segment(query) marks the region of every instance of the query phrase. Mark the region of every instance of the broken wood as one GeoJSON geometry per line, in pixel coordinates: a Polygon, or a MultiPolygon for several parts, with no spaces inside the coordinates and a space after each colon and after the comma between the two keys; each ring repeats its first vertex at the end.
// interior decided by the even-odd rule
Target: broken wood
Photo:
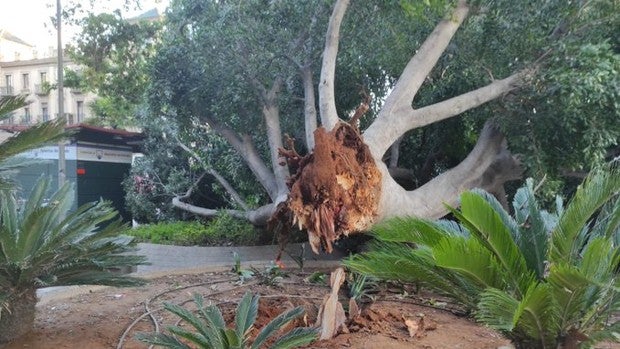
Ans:
{"type": "MultiPolygon", "coordinates": [[[[328,252],[332,252],[332,243],[342,236],[362,231],[374,223],[381,194],[382,175],[356,127],[346,123],[338,123],[334,129],[328,132],[322,127],[317,129],[314,134],[316,144],[313,152],[300,160],[296,158],[292,159],[299,166],[296,173],[290,177],[287,183],[290,189],[289,199],[280,207],[273,219],[284,221],[291,220],[291,224],[307,231],[310,245],[316,254],[322,248],[328,252]]],[[[291,155],[296,156],[296,152],[282,150],[280,154],[284,156],[291,155]]]]}
{"type": "Polygon", "coordinates": [[[319,310],[316,326],[320,326],[320,340],[330,339],[340,332],[347,332],[345,321],[346,323],[346,318],[342,304],[338,301],[338,293],[345,279],[345,274],[344,269],[341,267],[331,273],[330,280],[331,291],[329,295],[326,295],[319,310]]]}

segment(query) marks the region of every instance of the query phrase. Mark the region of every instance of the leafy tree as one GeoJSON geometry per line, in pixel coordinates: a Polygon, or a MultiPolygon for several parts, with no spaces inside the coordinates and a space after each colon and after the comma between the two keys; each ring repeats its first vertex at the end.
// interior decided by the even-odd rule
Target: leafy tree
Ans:
{"type": "Polygon", "coordinates": [[[41,180],[32,191],[28,199],[23,205],[18,204],[14,191],[0,191],[0,298],[3,302],[5,308],[0,310],[0,343],[4,343],[20,336],[31,330],[34,323],[35,307],[37,301],[36,290],[40,287],[88,284],[127,286],[142,284],[143,280],[118,274],[116,269],[145,263],[145,257],[126,254],[134,249],[130,245],[132,238],[119,235],[126,228],[119,219],[110,222],[117,214],[109,204],[105,202],[86,204],[80,207],[74,212],[70,212],[75,195],[69,182],[47,199],[45,195],[49,187],[49,181],[41,180]]]}
{"type": "MultiPolygon", "coordinates": [[[[588,42],[600,45],[614,36],[608,24],[617,22],[617,16],[609,16],[604,2],[572,3],[553,1],[542,6],[504,1],[497,2],[433,1],[430,7],[416,5],[412,2],[349,5],[347,1],[306,3],[279,2],[266,4],[259,2],[228,3],[178,0],[170,7],[161,49],[153,63],[154,75],[149,94],[151,112],[177,122],[179,132],[202,125],[207,133],[222,137],[237,151],[269,196],[269,202],[259,209],[233,212],[260,225],[283,201],[290,210],[281,214],[309,230],[315,249],[319,240],[329,246],[332,239],[344,233],[361,230],[386,217],[411,214],[436,218],[445,214],[444,202],[455,204],[460,192],[478,185],[503,198],[505,181],[521,177],[522,166],[507,150],[499,130],[527,130],[523,105],[530,97],[517,91],[537,91],[535,103],[549,103],[540,97],[558,92],[547,77],[559,78],[571,72],[564,59],[569,48],[579,58],[588,42]],[[339,120],[372,106],[377,108],[361,120],[366,155],[360,146],[349,151],[375,159],[378,175],[367,162],[360,165],[372,178],[332,166],[336,172],[325,175],[323,179],[308,179],[330,166],[318,161],[320,150],[312,133],[316,127],[318,114],[325,131],[344,132],[348,138],[354,134],[338,126],[339,120]],[[414,191],[407,192],[390,178],[399,170],[399,144],[422,146],[420,155],[402,156],[402,163],[418,164],[414,191]],[[296,152],[277,153],[283,146],[282,130],[287,130],[298,139],[297,149],[314,149],[312,157],[299,161],[296,152]],[[355,194],[345,193],[331,184],[334,178],[355,178],[340,182],[371,183],[376,190],[357,188],[355,194]],[[361,92],[384,103],[358,106],[361,92]],[[498,127],[488,124],[478,137],[478,131],[489,117],[495,117],[498,127]],[[426,16],[427,21],[413,21],[411,16],[426,16]],[[369,25],[382,26],[380,31],[367,31],[369,25]],[[305,199],[303,191],[321,193],[305,199]],[[407,57],[417,45],[418,51],[407,63],[407,57]],[[291,161],[288,168],[279,165],[285,158],[291,161]],[[300,170],[287,184],[287,176],[300,170]],[[314,82],[319,81],[317,102],[314,82]],[[451,118],[465,112],[463,120],[451,118]],[[342,74],[335,80],[336,66],[342,74]],[[428,24],[440,21],[434,29],[428,24]],[[341,60],[335,60],[339,48],[341,60]]],[[[588,108],[610,131],[593,148],[600,154],[611,147],[618,133],[616,116],[608,113],[614,100],[615,62],[614,45],[601,46],[601,78],[587,88],[589,93],[599,89],[600,102],[597,108],[588,108]]],[[[570,121],[560,123],[563,132],[584,140],[578,146],[593,143],[584,134],[596,135],[596,126],[583,132],[570,129],[570,121]]],[[[172,203],[195,214],[212,215],[216,211],[183,202],[181,196],[172,203]]],[[[515,137],[514,147],[531,151],[525,163],[534,169],[536,154],[529,148],[534,142],[515,137]]],[[[548,131],[553,120],[566,120],[559,114],[571,109],[555,108],[558,113],[548,113],[538,121],[548,131]]],[[[584,168],[603,159],[578,156],[576,160],[584,168]]],[[[558,153],[550,146],[544,155],[551,159],[558,153]]],[[[542,168],[557,166],[557,162],[545,161],[542,168]]],[[[584,76],[573,71],[567,81],[584,76]]],[[[206,167],[215,167],[207,158],[206,167]]]]}
{"type": "MultiPolygon", "coordinates": [[[[169,348],[191,348],[176,337],[180,337],[201,348],[240,349],[244,348],[258,349],[270,338],[290,322],[302,315],[304,311],[302,307],[297,307],[279,315],[263,327],[250,345],[250,334],[253,328],[258,313],[259,297],[246,293],[237,306],[234,329],[227,328],[220,310],[215,305],[205,306],[202,298],[199,294],[194,295],[194,301],[198,308],[198,316],[180,306],[168,303],[164,304],[165,309],[176,315],[193,327],[196,332],[192,332],[178,326],[169,326],[167,330],[175,336],[161,333],[139,334],[138,339],[147,343],[169,348]]],[[[317,337],[317,329],[311,328],[296,328],[280,336],[269,348],[276,349],[294,348],[314,341],[317,337]]]]}
{"type": "Polygon", "coordinates": [[[374,233],[380,242],[373,251],[349,258],[345,264],[355,271],[385,279],[398,280],[420,283],[451,298],[473,312],[477,320],[506,333],[521,348],[575,348],[582,342],[588,346],[602,340],[618,340],[617,333],[620,322],[607,323],[611,315],[620,309],[618,301],[618,277],[620,230],[620,174],[617,167],[593,172],[580,187],[566,208],[558,196],[555,212],[542,211],[534,195],[533,180],[528,180],[527,185],[517,191],[513,202],[514,216],[510,216],[494,197],[483,191],[467,192],[461,195],[461,210],[451,209],[459,223],[448,221],[432,221],[413,218],[395,219],[375,228],[374,233]]]}
{"type": "MultiPolygon", "coordinates": [[[[195,162],[203,172],[212,174],[235,208],[227,213],[262,226],[281,203],[293,211],[279,211],[286,221],[292,218],[328,247],[333,237],[363,229],[387,217],[412,214],[436,218],[445,214],[444,202],[455,204],[460,192],[476,186],[486,188],[506,204],[504,182],[520,177],[524,167],[539,178],[546,176],[558,188],[567,175],[581,174],[617,153],[618,42],[614,30],[620,20],[613,2],[602,0],[583,2],[549,1],[543,4],[506,1],[410,1],[349,4],[345,1],[275,2],[229,2],[176,0],[167,12],[161,47],[152,59],[148,123],[172,126],[166,145],[186,151],[178,163],[195,162]],[[361,207],[348,204],[362,201],[329,193],[309,201],[289,194],[296,181],[304,188],[305,174],[327,165],[306,166],[287,184],[287,178],[299,169],[298,153],[288,153],[289,167],[278,165],[285,160],[277,150],[287,144],[282,133],[293,135],[299,154],[317,150],[313,134],[319,122],[327,131],[359,111],[363,140],[377,166],[376,188],[361,207]],[[521,154],[519,162],[506,148],[500,130],[508,134],[511,149],[521,154]],[[482,126],[491,118],[496,125],[482,126]],[[265,191],[253,196],[261,186],[265,191]]],[[[218,209],[192,201],[191,195],[201,184],[193,184],[186,193],[167,191],[176,207],[201,216],[214,216],[218,209]]],[[[329,174],[312,190],[325,193],[334,178],[351,176],[361,183],[367,180],[347,171],[329,174]]]]}
{"type": "Polygon", "coordinates": [[[148,82],[149,76],[146,68],[148,60],[154,55],[158,34],[162,26],[161,21],[131,20],[121,17],[120,11],[116,9],[115,13],[89,14],[77,22],[82,28],[82,32],[68,49],[69,57],[83,68],[77,71],[68,71],[66,85],[70,87],[85,88],[97,94],[98,98],[91,106],[98,120],[96,122],[111,126],[135,126],[136,113],[143,99],[143,95],[148,82]]]}

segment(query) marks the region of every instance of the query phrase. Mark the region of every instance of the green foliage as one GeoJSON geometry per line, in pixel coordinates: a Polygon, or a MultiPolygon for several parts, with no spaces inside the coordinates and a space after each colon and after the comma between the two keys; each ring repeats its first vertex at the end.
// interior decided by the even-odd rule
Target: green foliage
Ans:
{"type": "Polygon", "coordinates": [[[142,225],[129,231],[128,234],[134,236],[140,241],[161,244],[188,245],[200,245],[204,246],[221,245],[254,245],[259,241],[260,233],[250,224],[223,214],[204,224],[198,221],[188,221],[166,222],[148,225],[142,225]]]}
{"type": "Polygon", "coordinates": [[[149,59],[153,58],[161,25],[161,21],[130,21],[122,17],[119,10],[112,13],[104,13],[96,15],[91,13],[77,21],[83,32],[77,36],[73,46],[69,47],[68,52],[73,61],[84,67],[80,72],[69,72],[68,86],[84,88],[96,93],[99,98],[91,107],[99,119],[98,123],[110,126],[135,126],[137,109],[142,104],[144,92],[148,84],[149,76],[147,68],[149,59]]]}
{"type": "Polygon", "coordinates": [[[45,195],[50,185],[49,180],[40,180],[31,193],[27,201],[23,205],[19,205],[14,192],[8,191],[0,191],[0,298],[42,287],[66,285],[92,284],[122,286],[130,286],[144,283],[140,279],[119,275],[115,270],[145,263],[145,257],[126,253],[134,251],[131,238],[122,234],[127,228],[122,224],[120,219],[112,220],[117,214],[109,203],[103,201],[84,205],[73,212],[70,211],[74,198],[74,192],[69,182],[47,199],[45,195]]]}
{"type": "Polygon", "coordinates": [[[371,252],[349,258],[345,263],[351,270],[385,279],[399,280],[418,283],[455,300],[473,313],[477,320],[504,332],[522,348],[574,347],[581,342],[587,346],[604,339],[618,341],[618,323],[608,323],[611,314],[620,311],[618,268],[620,261],[619,242],[620,234],[620,169],[614,165],[592,173],[579,188],[567,206],[558,197],[554,213],[540,209],[534,194],[533,181],[529,180],[517,193],[513,202],[514,216],[509,215],[494,197],[483,191],[468,192],[461,195],[461,210],[451,210],[459,222],[440,221],[435,222],[412,218],[392,220],[375,228],[374,233],[379,241],[371,252]]]}
{"type": "MultiPolygon", "coordinates": [[[[262,328],[250,345],[250,334],[257,317],[259,296],[252,296],[248,291],[239,303],[235,312],[235,325],[233,329],[227,328],[220,309],[213,305],[205,307],[202,296],[195,294],[194,301],[198,308],[198,315],[193,313],[178,305],[165,303],[165,309],[178,316],[195,330],[195,333],[180,326],[169,326],[168,330],[172,335],[160,333],[141,334],[137,335],[138,339],[147,343],[169,348],[190,348],[184,341],[190,342],[200,348],[232,349],[239,348],[258,349],[264,344],[266,340],[273,336],[287,324],[304,314],[303,308],[297,307],[279,315],[262,328]],[[178,338],[183,338],[183,342],[178,338]]],[[[317,338],[317,328],[296,328],[280,336],[270,347],[281,349],[292,348],[309,343],[317,338]]]]}

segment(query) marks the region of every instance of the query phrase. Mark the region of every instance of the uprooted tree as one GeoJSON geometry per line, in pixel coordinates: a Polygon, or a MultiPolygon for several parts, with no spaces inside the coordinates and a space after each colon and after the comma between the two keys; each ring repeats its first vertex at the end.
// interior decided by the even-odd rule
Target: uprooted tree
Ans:
{"type": "MultiPolygon", "coordinates": [[[[326,2],[304,5],[277,1],[261,8],[250,8],[247,3],[239,4],[185,0],[174,2],[167,21],[178,25],[169,29],[163,40],[185,43],[161,52],[154,64],[154,71],[164,71],[165,78],[155,80],[151,87],[151,109],[168,120],[186,115],[186,120],[163,131],[164,135],[175,138],[176,145],[187,152],[204,172],[218,181],[239,209],[218,210],[196,206],[189,200],[196,186],[173,198],[173,206],[201,216],[213,216],[222,211],[262,226],[270,219],[307,230],[312,247],[316,252],[321,246],[330,252],[332,242],[342,236],[366,230],[375,223],[389,217],[404,215],[437,218],[446,214],[445,204],[456,205],[460,193],[478,186],[504,199],[504,182],[520,178],[523,167],[507,148],[505,139],[498,126],[491,121],[486,122],[473,149],[462,162],[413,190],[406,190],[395,181],[399,144],[402,136],[409,131],[451,118],[509,94],[516,89],[526,86],[548,52],[539,52],[540,57],[497,79],[489,72],[491,81],[472,90],[423,106],[417,106],[416,96],[471,11],[468,1],[445,2],[449,11],[418,48],[397,79],[379,78],[374,83],[390,90],[380,101],[370,101],[368,94],[358,98],[359,106],[342,107],[336,94],[336,71],[341,25],[350,1],[337,0],[331,9],[331,17],[326,2]],[[225,140],[245,163],[268,194],[269,203],[251,209],[228,180],[212,166],[221,140],[225,140]],[[284,141],[283,124],[289,128],[295,123],[280,116],[296,110],[289,106],[294,97],[283,93],[283,89],[303,91],[300,100],[305,132],[292,132],[304,140],[302,146],[311,151],[304,155],[297,154],[293,140],[284,141]],[[265,39],[275,26],[284,23],[290,26],[280,37],[272,39],[283,48],[278,52],[266,50],[260,54],[253,51],[251,45],[265,39]],[[318,39],[312,35],[323,24],[328,27],[322,46],[317,102],[314,68],[318,39]],[[202,145],[186,141],[178,128],[185,128],[185,134],[202,131],[214,138],[202,145]],[[295,6],[309,6],[297,12],[313,14],[307,22],[291,21],[290,14],[295,6]],[[370,107],[369,102],[379,106],[367,126],[361,129],[359,120],[370,107]],[[240,13],[245,12],[264,22],[261,27],[251,27],[240,13]],[[257,132],[265,132],[268,141],[259,150],[252,136],[257,132]],[[269,153],[270,166],[261,156],[261,151],[269,153]],[[192,55],[192,50],[201,51],[200,59],[192,55]],[[251,38],[246,40],[224,40],[235,37],[251,38]],[[386,153],[392,155],[389,163],[384,161],[386,153]],[[211,86],[203,85],[207,75],[211,86]],[[182,61],[170,68],[172,60],[182,61]],[[220,55],[219,59],[209,59],[214,54],[220,55]],[[208,14],[198,19],[199,12],[208,14]]],[[[549,35],[561,35],[567,24],[561,21],[549,35]]],[[[477,12],[485,8],[477,2],[477,12]]]]}

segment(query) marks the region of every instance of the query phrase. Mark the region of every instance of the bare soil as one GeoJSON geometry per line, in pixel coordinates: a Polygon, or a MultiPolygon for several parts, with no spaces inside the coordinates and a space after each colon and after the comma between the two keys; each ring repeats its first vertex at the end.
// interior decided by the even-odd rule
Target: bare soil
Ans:
{"type": "MultiPolygon", "coordinates": [[[[92,288],[78,294],[49,297],[38,304],[35,328],[29,335],[7,345],[5,349],[42,348],[86,348],[90,349],[111,348],[131,349],[149,347],[133,338],[137,332],[151,332],[179,322],[178,318],[162,310],[163,302],[180,304],[194,310],[192,299],[194,293],[201,293],[206,301],[218,304],[228,322],[233,321],[236,304],[246,291],[261,294],[259,317],[255,325],[255,332],[280,313],[294,306],[303,306],[308,314],[294,325],[312,325],[316,319],[318,310],[329,289],[325,284],[311,283],[307,279],[310,274],[287,270],[286,276],[273,285],[265,285],[266,278],[255,277],[240,284],[237,275],[226,272],[207,272],[164,276],[153,279],[145,286],[132,288],[116,288],[106,287],[92,288]]],[[[341,333],[336,338],[312,343],[307,348],[421,348],[427,349],[460,348],[494,349],[511,343],[496,332],[470,321],[448,303],[431,295],[418,294],[411,296],[411,290],[401,288],[397,285],[382,285],[372,293],[372,298],[364,298],[361,315],[348,322],[347,333],[341,333]],[[411,336],[407,324],[415,330],[411,336]]],[[[341,294],[342,304],[349,306],[345,288],[341,294]]]]}

